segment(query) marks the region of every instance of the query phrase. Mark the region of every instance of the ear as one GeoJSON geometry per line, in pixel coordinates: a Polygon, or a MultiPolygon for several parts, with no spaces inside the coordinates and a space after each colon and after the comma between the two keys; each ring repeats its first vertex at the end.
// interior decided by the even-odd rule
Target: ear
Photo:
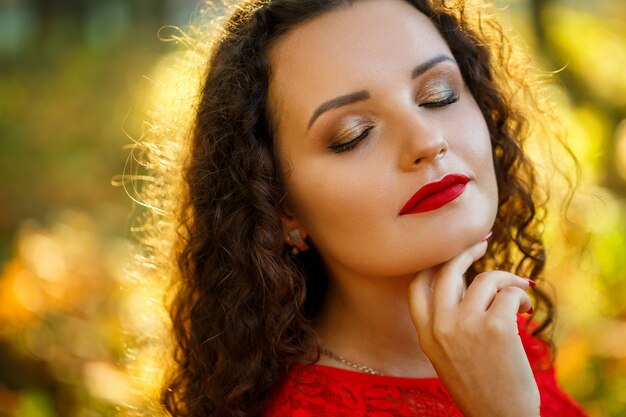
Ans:
{"type": "Polygon", "coordinates": [[[298,251],[305,251],[309,249],[309,247],[305,241],[308,234],[306,230],[300,222],[291,208],[284,198],[279,204],[280,215],[281,219],[283,234],[283,238],[286,243],[287,244],[298,251]]]}

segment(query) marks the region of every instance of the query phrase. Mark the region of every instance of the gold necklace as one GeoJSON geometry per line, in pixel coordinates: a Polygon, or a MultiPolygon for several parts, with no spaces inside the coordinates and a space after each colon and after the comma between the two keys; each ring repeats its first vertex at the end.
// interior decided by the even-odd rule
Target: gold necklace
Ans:
{"type": "Polygon", "coordinates": [[[384,376],[384,373],[381,372],[361,363],[351,361],[342,356],[338,355],[333,352],[329,350],[324,348],[320,348],[320,353],[335,360],[347,365],[367,374],[384,376]]]}

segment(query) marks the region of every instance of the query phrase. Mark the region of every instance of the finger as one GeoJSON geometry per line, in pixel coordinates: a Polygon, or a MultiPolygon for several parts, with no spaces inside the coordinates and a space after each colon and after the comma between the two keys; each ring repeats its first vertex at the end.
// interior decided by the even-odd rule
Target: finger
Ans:
{"type": "Polygon", "coordinates": [[[417,273],[410,285],[408,290],[409,308],[410,314],[413,322],[416,327],[421,327],[429,320],[430,320],[432,308],[432,297],[433,291],[432,287],[435,276],[433,268],[417,273]]]}
{"type": "Polygon", "coordinates": [[[463,297],[464,283],[463,275],[472,264],[474,262],[484,256],[487,248],[487,242],[484,241],[472,246],[455,257],[441,265],[433,286],[433,307],[435,312],[440,312],[444,314],[457,307],[463,297]]]}
{"type": "Polygon", "coordinates": [[[530,285],[528,281],[511,273],[503,271],[490,271],[478,274],[474,279],[472,283],[468,288],[461,303],[463,309],[470,311],[486,311],[492,303],[497,293],[506,287],[513,286],[526,291],[530,285]]]}
{"type": "Polygon", "coordinates": [[[517,313],[526,313],[532,306],[529,295],[522,289],[512,286],[510,286],[503,289],[499,292],[496,295],[493,302],[487,312],[496,316],[505,318],[516,317],[517,313]]]}

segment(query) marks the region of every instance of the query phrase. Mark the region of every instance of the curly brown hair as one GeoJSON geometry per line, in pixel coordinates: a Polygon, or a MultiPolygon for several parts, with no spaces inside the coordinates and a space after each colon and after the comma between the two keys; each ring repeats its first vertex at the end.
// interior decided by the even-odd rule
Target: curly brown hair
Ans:
{"type": "MultiPolygon", "coordinates": [[[[234,416],[259,416],[267,400],[293,364],[318,360],[318,343],[311,323],[323,302],[328,277],[314,248],[295,257],[289,254],[283,240],[279,204],[285,193],[278,170],[268,99],[268,85],[271,69],[267,56],[268,49],[280,36],[314,17],[340,7],[348,7],[357,0],[253,0],[237,5],[213,44],[193,122],[184,171],[182,201],[177,211],[179,218],[178,242],[174,246],[179,268],[170,309],[176,345],[174,349],[175,368],[162,392],[161,401],[170,414],[177,417],[234,416]]],[[[484,115],[490,133],[499,192],[499,206],[488,253],[466,273],[470,282],[478,271],[498,268],[537,280],[541,278],[546,258],[541,235],[547,198],[538,185],[533,165],[526,155],[523,144],[534,135],[528,120],[535,115],[552,113],[533,91],[538,79],[528,71],[533,65],[514,49],[488,8],[465,1],[406,0],[429,18],[449,45],[466,83],[484,115]]],[[[548,340],[545,330],[554,317],[553,301],[540,287],[533,288],[537,327],[534,332],[548,340]]],[[[533,128],[537,126],[548,123],[533,119],[533,128]]]]}

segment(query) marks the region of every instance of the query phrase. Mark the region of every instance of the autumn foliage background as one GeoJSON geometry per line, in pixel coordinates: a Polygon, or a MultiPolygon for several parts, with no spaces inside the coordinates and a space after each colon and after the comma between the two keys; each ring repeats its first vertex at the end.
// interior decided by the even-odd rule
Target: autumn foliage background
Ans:
{"type": "MultiPolygon", "coordinates": [[[[150,377],[155,362],[146,363],[144,373],[130,372],[128,365],[142,359],[132,339],[159,326],[158,296],[129,279],[136,241],[131,230],[138,211],[122,186],[120,175],[132,160],[130,149],[145,127],[144,122],[158,95],[162,100],[168,61],[182,49],[174,42],[162,42],[167,25],[186,27],[202,6],[193,0],[0,0],[0,305],[0,417],[91,417],[127,415],[155,392],[158,381],[150,377]]],[[[626,101],[626,2],[619,0],[578,1],[574,0],[497,0],[497,11],[518,40],[533,54],[540,69],[556,73],[552,93],[570,137],[569,144],[583,168],[580,185],[564,221],[556,205],[546,225],[549,288],[555,294],[559,312],[555,335],[558,348],[558,375],[564,388],[594,417],[626,416],[626,101]]],[[[555,196],[562,185],[555,182],[555,196]]]]}

